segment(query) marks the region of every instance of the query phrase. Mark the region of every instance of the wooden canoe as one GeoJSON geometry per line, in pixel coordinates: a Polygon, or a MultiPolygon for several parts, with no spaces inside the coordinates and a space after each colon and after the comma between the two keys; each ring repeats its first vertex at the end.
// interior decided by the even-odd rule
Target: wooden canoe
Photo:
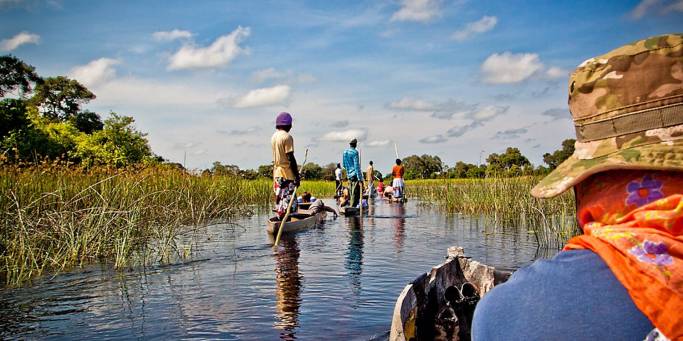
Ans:
{"type": "MultiPolygon", "coordinates": [[[[325,220],[327,213],[323,211],[316,214],[305,210],[299,210],[295,215],[291,216],[289,221],[285,222],[283,230],[283,233],[300,231],[301,230],[312,228],[320,224],[325,220]]],[[[267,231],[270,233],[276,234],[280,226],[281,222],[277,218],[273,217],[268,220],[267,231]]]]}
{"type": "Polygon", "coordinates": [[[448,259],[443,263],[435,267],[431,271],[420,276],[405,287],[397,299],[393,314],[390,336],[390,341],[419,340],[470,340],[471,321],[476,304],[482,296],[492,289],[495,285],[505,282],[512,273],[496,269],[465,257],[463,247],[450,247],[448,251],[448,259]]]}

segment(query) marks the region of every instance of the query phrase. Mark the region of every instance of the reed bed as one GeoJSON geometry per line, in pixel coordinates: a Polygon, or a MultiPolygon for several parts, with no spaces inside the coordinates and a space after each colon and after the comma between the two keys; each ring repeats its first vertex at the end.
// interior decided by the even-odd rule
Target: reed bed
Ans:
{"type": "Polygon", "coordinates": [[[471,215],[487,217],[490,223],[498,227],[507,227],[524,228],[535,235],[540,246],[557,247],[562,245],[571,237],[579,233],[575,219],[575,208],[574,197],[572,191],[551,199],[536,199],[529,194],[530,190],[541,179],[536,177],[516,177],[512,178],[462,179],[422,180],[407,181],[407,196],[417,198],[439,205],[448,211],[471,215]]]}
{"type": "Polygon", "coordinates": [[[193,231],[199,226],[214,220],[224,220],[239,214],[248,214],[250,204],[266,204],[270,199],[270,182],[247,181],[227,176],[195,176],[176,169],[156,167],[139,169],[86,171],[52,165],[25,168],[3,165],[0,169],[0,279],[9,285],[19,285],[46,271],[55,272],[94,261],[112,262],[116,268],[128,267],[133,262],[162,261],[175,253],[181,252],[175,242],[177,236],[193,231]]]}

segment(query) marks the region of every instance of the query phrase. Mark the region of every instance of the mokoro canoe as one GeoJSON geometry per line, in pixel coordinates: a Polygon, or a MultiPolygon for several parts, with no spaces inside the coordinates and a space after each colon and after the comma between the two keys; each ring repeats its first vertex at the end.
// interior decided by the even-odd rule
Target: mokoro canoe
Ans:
{"type": "Polygon", "coordinates": [[[470,340],[470,329],[475,306],[479,299],[495,286],[506,281],[512,275],[510,271],[497,270],[490,266],[478,262],[465,257],[463,247],[450,247],[448,251],[448,259],[443,263],[435,267],[429,272],[422,275],[406,286],[397,299],[394,310],[390,335],[390,341],[419,340],[470,340]]]}
{"type": "MultiPolygon", "coordinates": [[[[296,214],[290,217],[289,221],[285,222],[283,230],[283,233],[290,232],[294,232],[314,227],[324,221],[327,213],[323,211],[313,215],[312,212],[307,212],[303,210],[299,210],[296,214]]],[[[281,223],[277,218],[273,217],[269,219],[267,226],[267,231],[274,234],[277,233],[281,223]]]]}

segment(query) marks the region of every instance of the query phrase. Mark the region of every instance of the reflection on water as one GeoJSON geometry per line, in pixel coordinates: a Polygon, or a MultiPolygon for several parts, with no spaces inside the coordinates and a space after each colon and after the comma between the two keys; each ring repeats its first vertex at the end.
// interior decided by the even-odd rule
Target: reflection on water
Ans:
{"type": "Polygon", "coordinates": [[[363,261],[363,235],[362,222],[359,217],[349,217],[347,220],[348,233],[349,233],[348,249],[346,257],[346,267],[350,279],[352,292],[353,292],[354,296],[359,296],[361,289],[361,280],[363,261]]]}
{"type": "Polygon", "coordinates": [[[403,203],[393,203],[391,206],[391,211],[394,218],[393,220],[394,238],[395,247],[397,252],[401,252],[403,248],[405,236],[405,225],[406,221],[405,216],[405,207],[403,203]]]}
{"type": "Polygon", "coordinates": [[[199,231],[193,259],[180,263],[118,272],[105,265],[95,265],[51,278],[47,276],[24,288],[0,288],[0,339],[67,338],[93,339],[184,338],[243,340],[302,339],[369,339],[386,334],[390,326],[394,302],[404,285],[443,260],[448,246],[463,245],[467,254],[480,261],[503,268],[516,268],[537,258],[552,255],[556,250],[537,251],[535,238],[526,232],[487,226],[483,220],[457,215],[446,215],[416,202],[402,204],[376,201],[364,218],[328,219],[322,226],[292,235],[284,235],[277,251],[272,248],[272,237],[265,232],[266,212],[227,224],[210,226],[199,231]]]}
{"type": "Polygon", "coordinates": [[[288,340],[296,339],[294,331],[298,325],[299,308],[301,299],[300,296],[302,277],[299,272],[299,257],[300,251],[297,244],[296,238],[292,235],[283,235],[280,242],[281,247],[276,250],[274,254],[275,259],[276,289],[276,309],[279,320],[274,323],[275,327],[282,330],[281,339],[288,340]]]}

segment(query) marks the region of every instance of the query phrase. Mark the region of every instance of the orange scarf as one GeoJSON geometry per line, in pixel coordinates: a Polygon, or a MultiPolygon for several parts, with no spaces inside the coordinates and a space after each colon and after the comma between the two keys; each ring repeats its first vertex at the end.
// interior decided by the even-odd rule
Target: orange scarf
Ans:
{"type": "Polygon", "coordinates": [[[592,177],[577,186],[578,219],[584,234],[571,239],[563,250],[588,249],[599,255],[626,289],[638,309],[669,339],[683,339],[683,194],[683,178],[679,173],[635,171],[618,171],[602,173],[592,177]]]}

